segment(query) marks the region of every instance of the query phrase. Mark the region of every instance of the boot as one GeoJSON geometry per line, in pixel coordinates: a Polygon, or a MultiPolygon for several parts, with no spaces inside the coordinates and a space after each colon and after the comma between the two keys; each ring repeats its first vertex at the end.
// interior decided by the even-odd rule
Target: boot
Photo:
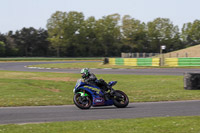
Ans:
{"type": "Polygon", "coordinates": [[[114,89],[111,88],[110,90],[110,94],[113,95],[114,93],[114,89]]]}
{"type": "Polygon", "coordinates": [[[99,93],[99,96],[105,99],[105,101],[108,101],[110,99],[108,98],[108,94],[105,91],[102,91],[102,93],[99,93]],[[102,94],[103,93],[103,94],[102,94]]]}
{"type": "Polygon", "coordinates": [[[109,99],[107,92],[106,94],[105,92],[104,97],[105,101],[108,101],[109,99]]]}
{"type": "Polygon", "coordinates": [[[110,91],[111,96],[114,92],[114,91],[111,86],[107,86],[108,90],[110,90],[110,91]]]}

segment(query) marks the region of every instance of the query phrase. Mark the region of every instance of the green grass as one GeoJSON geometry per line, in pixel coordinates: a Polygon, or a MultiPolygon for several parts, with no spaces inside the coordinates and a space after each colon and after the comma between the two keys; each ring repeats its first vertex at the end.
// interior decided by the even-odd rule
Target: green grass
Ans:
{"type": "Polygon", "coordinates": [[[139,69],[146,68],[144,69],[159,68],[193,68],[200,69],[200,67],[196,66],[193,67],[189,66],[191,67],[184,66],[178,67],[162,66],[164,67],[156,66],[131,66],[117,65],[113,65],[105,64],[105,65],[101,62],[102,63],[98,62],[83,62],[79,63],[64,63],[50,64],[46,64],[32,65],[28,67],[33,67],[50,68],[61,68],[63,69],[68,68],[66,69],[75,68],[80,68],[78,69],[85,68],[97,68],[101,69],[105,68],[122,69],[139,69]]]}
{"type": "Polygon", "coordinates": [[[57,61],[72,60],[101,60],[104,58],[100,57],[93,57],[95,58],[90,57],[86,58],[88,57],[82,58],[71,58],[67,57],[67,58],[62,57],[64,58],[60,58],[54,57],[56,58],[48,57],[15,57],[13,58],[0,58],[0,61],[57,61]]]}
{"type": "MultiPolygon", "coordinates": [[[[0,107],[11,106],[17,106],[50,105],[60,105],[73,104],[73,89],[77,79],[79,79],[81,75],[79,74],[60,73],[32,72],[24,72],[4,71],[0,71],[0,107]]],[[[139,102],[162,101],[166,101],[189,100],[200,100],[200,90],[184,90],[183,85],[183,76],[165,76],[155,75],[157,76],[149,75],[128,75],[106,74],[95,75],[100,79],[101,78],[108,82],[109,81],[118,81],[117,85],[113,88],[124,91],[129,96],[130,102],[139,102]]]]}
{"type": "Polygon", "coordinates": [[[72,90],[76,81],[78,77],[78,75],[69,74],[53,73],[41,73],[37,72],[33,73],[27,72],[10,72],[0,71],[0,106],[27,106],[32,105],[30,106],[37,105],[55,105],[72,104],[72,100],[73,94],[72,90]]]}
{"type": "Polygon", "coordinates": [[[191,116],[189,117],[162,117],[148,118],[126,119],[101,120],[78,121],[60,122],[47,123],[37,124],[12,125],[0,125],[0,132],[5,133],[27,133],[31,132],[38,133],[200,133],[200,125],[199,127],[200,120],[200,116],[191,116]]]}
{"type": "MultiPolygon", "coordinates": [[[[31,65],[31,67],[35,67],[48,68],[69,68],[67,69],[74,68],[79,68],[77,69],[84,68],[108,68],[113,66],[107,65],[102,65],[102,63],[98,62],[82,62],[80,63],[64,63],[48,64],[43,64],[35,65],[31,65]]],[[[116,68],[118,68],[117,65],[116,68]]],[[[115,67],[114,65],[113,67],[115,67]]]]}

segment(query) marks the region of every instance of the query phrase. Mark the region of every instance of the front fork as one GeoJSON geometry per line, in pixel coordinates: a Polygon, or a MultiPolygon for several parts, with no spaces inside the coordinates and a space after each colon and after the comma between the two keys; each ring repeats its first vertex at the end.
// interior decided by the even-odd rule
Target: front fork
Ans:
{"type": "Polygon", "coordinates": [[[79,93],[81,95],[78,99],[80,103],[87,104],[87,97],[89,96],[86,92],[85,94],[85,90],[84,89],[82,93],[81,91],[76,93],[79,93]]]}
{"type": "Polygon", "coordinates": [[[82,93],[81,91],[76,93],[78,93],[82,96],[80,97],[89,96],[87,93],[86,94],[84,89],[82,93]]]}

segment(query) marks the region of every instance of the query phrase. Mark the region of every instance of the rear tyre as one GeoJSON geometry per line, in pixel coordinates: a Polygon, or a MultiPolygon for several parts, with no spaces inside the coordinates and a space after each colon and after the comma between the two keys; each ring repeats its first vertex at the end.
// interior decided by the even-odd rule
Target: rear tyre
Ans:
{"type": "Polygon", "coordinates": [[[114,97],[113,101],[115,106],[119,108],[124,108],[129,104],[129,100],[127,95],[123,92],[118,90],[117,89],[114,93],[114,97]]]}
{"type": "Polygon", "coordinates": [[[73,100],[75,105],[79,108],[82,109],[89,109],[90,108],[92,104],[91,99],[87,96],[81,96],[81,94],[80,93],[76,93],[74,96],[73,100]]]}

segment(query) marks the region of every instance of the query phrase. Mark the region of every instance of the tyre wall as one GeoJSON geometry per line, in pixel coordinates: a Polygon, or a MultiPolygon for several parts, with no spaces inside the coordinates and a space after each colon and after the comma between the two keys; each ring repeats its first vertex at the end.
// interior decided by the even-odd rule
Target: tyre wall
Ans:
{"type": "Polygon", "coordinates": [[[195,57],[193,58],[165,58],[165,65],[168,66],[200,66],[200,58],[199,57],[195,57]]]}
{"type": "Polygon", "coordinates": [[[159,66],[160,64],[160,58],[109,58],[109,64],[112,65],[118,65],[133,66],[159,66]]]}
{"type": "MultiPolygon", "coordinates": [[[[134,66],[160,66],[160,58],[109,58],[108,61],[110,65],[117,65],[134,66]]],[[[192,58],[165,58],[164,61],[164,65],[167,66],[200,66],[200,57],[194,57],[192,58]]]]}

